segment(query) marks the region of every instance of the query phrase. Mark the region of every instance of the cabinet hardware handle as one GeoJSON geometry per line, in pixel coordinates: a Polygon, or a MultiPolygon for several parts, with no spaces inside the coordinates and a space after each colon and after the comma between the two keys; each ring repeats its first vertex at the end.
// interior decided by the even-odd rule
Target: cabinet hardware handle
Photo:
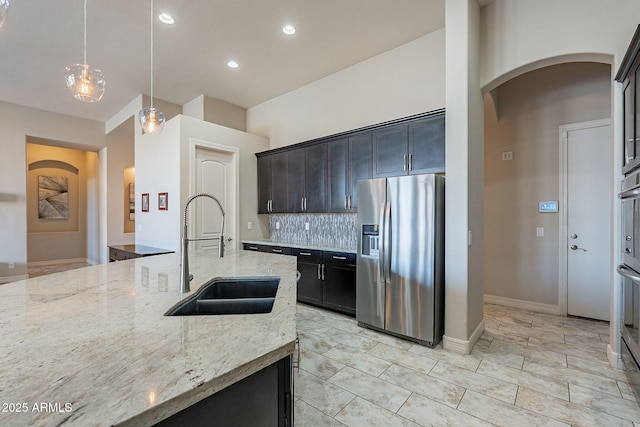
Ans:
{"type": "Polygon", "coordinates": [[[306,213],[307,209],[307,199],[305,196],[304,201],[304,210],[306,213]]]}
{"type": "Polygon", "coordinates": [[[409,154],[409,168],[408,166],[409,171],[412,171],[413,169],[413,154],[409,154]]]}
{"type": "Polygon", "coordinates": [[[317,264],[317,276],[318,280],[321,280],[321,264],[317,264]]]}
{"type": "Polygon", "coordinates": [[[346,211],[348,209],[347,205],[348,207],[348,195],[345,195],[344,200],[344,207],[346,211]]]}
{"type": "Polygon", "coordinates": [[[258,247],[254,246],[249,246],[249,249],[254,250],[258,250],[258,247]]]}
{"type": "Polygon", "coordinates": [[[334,256],[336,255],[332,256],[333,259],[340,260],[346,260],[347,258],[343,256],[334,256]]]}
{"type": "Polygon", "coordinates": [[[351,210],[352,208],[352,195],[348,195],[348,209],[351,210]]]}
{"type": "Polygon", "coordinates": [[[301,252],[298,254],[305,256],[309,256],[312,254],[308,252],[301,252]]]}
{"type": "Polygon", "coordinates": [[[325,264],[322,264],[322,280],[325,280],[325,264]]]}
{"type": "Polygon", "coordinates": [[[406,153],[403,158],[403,170],[406,171],[407,171],[407,166],[408,162],[407,161],[408,159],[406,153]]]}
{"type": "Polygon", "coordinates": [[[301,211],[304,211],[304,198],[301,198],[301,211]]]}
{"type": "Polygon", "coordinates": [[[272,249],[272,252],[280,253],[284,252],[280,249],[272,249]]]}

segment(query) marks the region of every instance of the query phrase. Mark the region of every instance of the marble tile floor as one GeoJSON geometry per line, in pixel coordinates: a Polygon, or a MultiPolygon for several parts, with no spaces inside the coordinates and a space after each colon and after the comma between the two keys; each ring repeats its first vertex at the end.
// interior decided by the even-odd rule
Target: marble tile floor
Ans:
{"type": "Polygon", "coordinates": [[[622,372],[610,367],[607,361],[606,350],[609,337],[609,323],[563,317],[487,304],[484,308],[486,329],[471,355],[462,355],[443,350],[441,344],[432,349],[357,326],[356,319],[298,303],[297,317],[301,354],[300,369],[295,376],[295,427],[302,427],[485,426],[640,426],[640,409],[622,372]]]}
{"type": "Polygon", "coordinates": [[[69,263],[52,264],[34,266],[32,265],[27,267],[29,279],[30,278],[41,276],[54,273],[70,270],[78,268],[90,266],[90,264],[83,262],[73,262],[69,263]]]}

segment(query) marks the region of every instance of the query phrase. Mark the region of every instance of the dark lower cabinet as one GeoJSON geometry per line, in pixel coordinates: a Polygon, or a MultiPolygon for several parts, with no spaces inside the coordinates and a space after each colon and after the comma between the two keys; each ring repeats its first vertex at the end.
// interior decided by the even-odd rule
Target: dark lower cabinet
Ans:
{"type": "Polygon", "coordinates": [[[318,250],[299,249],[294,248],[292,254],[297,256],[297,269],[300,273],[300,278],[297,287],[297,297],[298,301],[316,305],[322,305],[323,297],[323,284],[321,276],[322,260],[322,251],[318,250]]]}
{"type": "Polygon", "coordinates": [[[303,249],[293,249],[292,254],[297,255],[297,267],[301,275],[298,285],[298,301],[326,308],[346,314],[355,315],[356,293],[356,265],[355,254],[338,252],[303,249]]]}
{"type": "Polygon", "coordinates": [[[292,356],[287,356],[279,361],[185,409],[156,424],[157,427],[219,426],[230,427],[292,427],[294,422],[293,406],[294,388],[292,366],[292,356]]]}
{"type": "Polygon", "coordinates": [[[323,305],[328,308],[348,314],[355,315],[355,311],[356,291],[355,287],[356,279],[356,263],[355,254],[325,251],[323,254],[323,268],[324,290],[323,305]]]}
{"type": "Polygon", "coordinates": [[[355,315],[356,303],[356,254],[312,249],[291,248],[287,247],[244,243],[244,249],[256,251],[286,254],[297,256],[297,269],[300,274],[297,286],[297,301],[329,309],[351,315],[355,315]]]}

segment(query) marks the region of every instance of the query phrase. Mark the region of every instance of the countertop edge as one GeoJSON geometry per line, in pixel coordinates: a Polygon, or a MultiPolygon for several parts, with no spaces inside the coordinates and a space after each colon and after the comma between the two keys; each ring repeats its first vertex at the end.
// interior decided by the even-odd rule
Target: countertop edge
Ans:
{"type": "Polygon", "coordinates": [[[294,353],[295,349],[295,339],[285,345],[259,357],[224,374],[211,380],[198,385],[184,393],[119,423],[114,426],[123,427],[136,427],[142,425],[152,425],[162,421],[204,399],[236,383],[285,357],[294,353]]]}
{"type": "Polygon", "coordinates": [[[355,254],[357,253],[357,249],[353,248],[341,248],[320,246],[311,244],[298,243],[282,242],[277,242],[267,239],[262,240],[260,239],[244,239],[240,242],[243,244],[259,244],[273,246],[278,246],[301,249],[309,249],[326,251],[335,252],[339,252],[355,254]]]}

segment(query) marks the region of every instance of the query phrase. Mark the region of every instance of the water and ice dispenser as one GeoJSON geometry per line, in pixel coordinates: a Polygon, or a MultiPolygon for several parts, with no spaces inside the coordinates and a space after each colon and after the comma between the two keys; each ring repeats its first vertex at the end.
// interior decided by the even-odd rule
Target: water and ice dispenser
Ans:
{"type": "Polygon", "coordinates": [[[362,235],[361,236],[362,241],[361,250],[361,256],[371,258],[379,258],[379,227],[377,224],[373,225],[369,225],[363,224],[361,231],[362,235]]]}

